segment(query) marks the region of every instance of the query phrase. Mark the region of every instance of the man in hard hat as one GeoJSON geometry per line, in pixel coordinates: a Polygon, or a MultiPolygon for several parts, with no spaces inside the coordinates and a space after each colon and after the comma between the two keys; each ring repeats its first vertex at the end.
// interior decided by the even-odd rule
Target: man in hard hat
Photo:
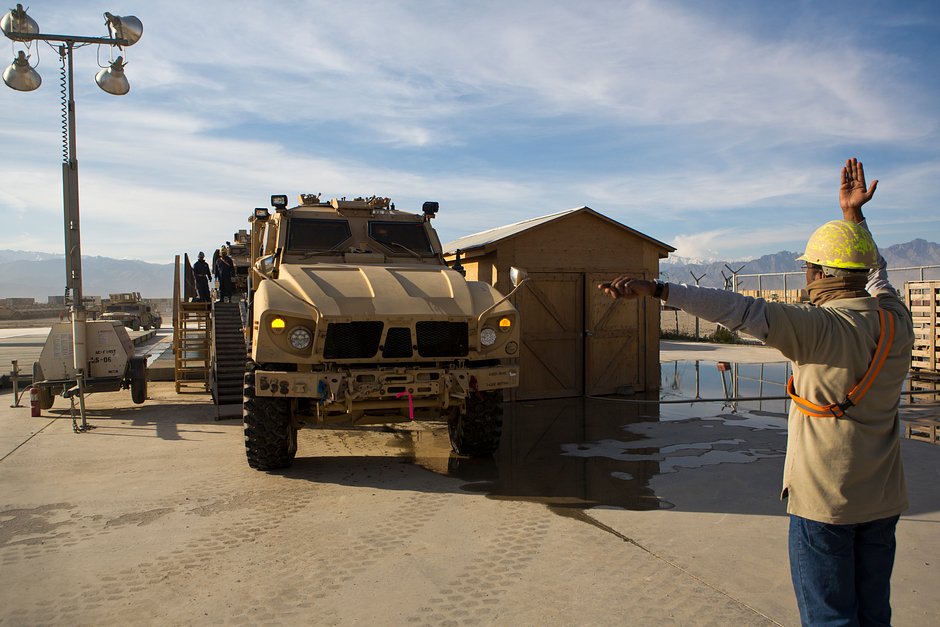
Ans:
{"type": "Polygon", "coordinates": [[[197,302],[210,302],[211,298],[210,293],[210,287],[211,273],[209,265],[205,260],[205,253],[200,251],[198,254],[198,260],[193,266],[193,270],[197,292],[197,302]]]}
{"type": "Polygon", "coordinates": [[[790,516],[789,546],[791,575],[803,624],[890,624],[889,587],[895,552],[895,528],[900,514],[908,505],[900,452],[898,409],[901,388],[910,368],[913,334],[911,315],[888,280],[884,262],[868,230],[860,208],[873,197],[877,180],[867,189],[862,164],[850,158],[841,172],[840,201],[844,219],[824,224],[812,234],[802,255],[811,305],[774,303],[722,290],[622,277],[598,286],[613,298],[653,297],[732,330],[739,329],[780,350],[794,365],[788,388],[791,398],[782,494],[790,516]]]}
{"type": "Polygon", "coordinates": [[[219,255],[215,262],[215,273],[219,283],[219,302],[226,301],[231,302],[233,291],[234,262],[228,254],[227,248],[223,246],[219,250],[219,255]]]}

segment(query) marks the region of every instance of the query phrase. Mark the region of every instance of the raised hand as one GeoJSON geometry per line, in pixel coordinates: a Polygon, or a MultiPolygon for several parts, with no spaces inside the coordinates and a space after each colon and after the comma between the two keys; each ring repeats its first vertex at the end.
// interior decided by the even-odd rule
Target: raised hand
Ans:
{"type": "Polygon", "coordinates": [[[842,170],[839,197],[844,219],[860,223],[864,218],[860,208],[874,196],[878,181],[874,180],[867,188],[863,166],[856,158],[850,158],[842,170]]]}

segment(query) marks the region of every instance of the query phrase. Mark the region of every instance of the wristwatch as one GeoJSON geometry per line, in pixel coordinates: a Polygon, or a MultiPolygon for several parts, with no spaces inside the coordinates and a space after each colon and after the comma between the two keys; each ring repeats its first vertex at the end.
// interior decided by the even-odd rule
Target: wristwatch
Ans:
{"type": "Polygon", "coordinates": [[[658,299],[662,299],[662,297],[665,285],[664,283],[659,281],[655,281],[655,287],[652,296],[658,299]]]}

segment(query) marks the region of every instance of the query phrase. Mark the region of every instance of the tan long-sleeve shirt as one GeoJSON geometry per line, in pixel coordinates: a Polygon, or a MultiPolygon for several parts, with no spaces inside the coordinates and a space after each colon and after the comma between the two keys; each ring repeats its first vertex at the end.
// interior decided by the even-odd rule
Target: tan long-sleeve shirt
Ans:
{"type": "Polygon", "coordinates": [[[788,496],[787,512],[819,522],[845,524],[865,522],[899,514],[907,508],[906,488],[900,453],[898,409],[903,382],[910,368],[913,333],[910,313],[888,281],[883,258],[880,267],[870,274],[867,289],[872,297],[832,300],[819,307],[773,303],[726,291],[670,283],[668,302],[706,320],[720,323],[732,330],[741,329],[779,350],[793,362],[795,390],[800,397],[820,405],[841,402],[867,371],[880,333],[879,306],[895,319],[895,336],[885,364],[866,395],[841,418],[813,418],[803,415],[791,402],[782,496],[788,496]]]}
{"type": "Polygon", "coordinates": [[[769,328],[766,342],[792,360],[796,393],[804,399],[822,405],[844,400],[846,393],[865,375],[880,334],[878,311],[879,306],[895,319],[895,337],[884,365],[865,396],[841,418],[815,418],[804,415],[791,403],[789,414],[787,450],[783,482],[783,494],[788,496],[788,512],[815,521],[838,524],[861,523],[898,514],[907,508],[906,488],[900,453],[898,411],[900,390],[909,370],[913,337],[910,315],[898,297],[885,294],[878,297],[833,300],[819,307],[769,304],[767,309],[769,328]]]}

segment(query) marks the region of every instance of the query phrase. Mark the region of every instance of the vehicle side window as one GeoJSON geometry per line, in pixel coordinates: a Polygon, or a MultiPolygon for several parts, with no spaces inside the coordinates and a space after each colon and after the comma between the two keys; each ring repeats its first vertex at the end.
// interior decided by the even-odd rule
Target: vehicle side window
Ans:
{"type": "Polygon", "coordinates": [[[433,251],[423,224],[419,222],[369,221],[369,234],[372,239],[383,244],[397,244],[422,255],[432,255],[433,251]]]}
{"type": "Polygon", "coordinates": [[[348,222],[344,220],[326,220],[295,218],[289,222],[287,237],[287,252],[322,251],[335,249],[352,235],[348,222]]]}

